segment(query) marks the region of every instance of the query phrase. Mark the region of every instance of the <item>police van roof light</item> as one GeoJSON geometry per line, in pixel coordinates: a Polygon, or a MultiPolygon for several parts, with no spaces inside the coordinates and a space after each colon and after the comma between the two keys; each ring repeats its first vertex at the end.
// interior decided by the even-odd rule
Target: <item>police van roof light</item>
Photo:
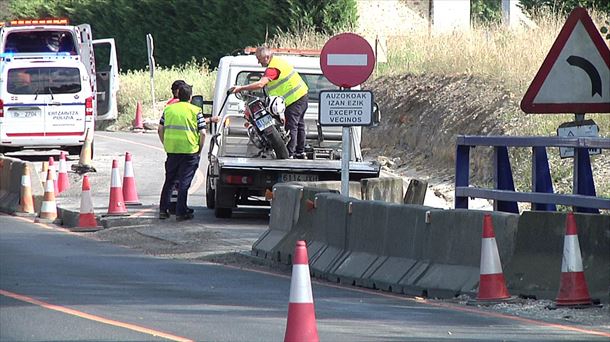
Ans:
{"type": "Polygon", "coordinates": [[[69,23],[68,19],[64,18],[51,18],[49,19],[25,19],[13,20],[9,21],[7,26],[18,26],[39,25],[68,25],[69,23]]]}

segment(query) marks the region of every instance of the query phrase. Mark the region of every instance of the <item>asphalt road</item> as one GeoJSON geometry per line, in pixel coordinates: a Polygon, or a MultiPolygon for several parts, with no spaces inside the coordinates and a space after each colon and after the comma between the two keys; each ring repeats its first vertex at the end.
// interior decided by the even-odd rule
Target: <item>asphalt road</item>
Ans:
{"type": "MultiPolygon", "coordinates": [[[[247,270],[214,264],[162,259],[143,255],[138,252],[50,226],[32,223],[27,219],[1,215],[0,220],[0,340],[5,341],[115,341],[160,340],[235,341],[278,341],[283,339],[287,313],[290,281],[286,275],[247,270]]],[[[313,290],[319,334],[322,341],[429,341],[452,340],[491,341],[579,341],[608,340],[587,330],[535,321],[446,304],[432,304],[399,296],[314,282],[313,290]]]]}

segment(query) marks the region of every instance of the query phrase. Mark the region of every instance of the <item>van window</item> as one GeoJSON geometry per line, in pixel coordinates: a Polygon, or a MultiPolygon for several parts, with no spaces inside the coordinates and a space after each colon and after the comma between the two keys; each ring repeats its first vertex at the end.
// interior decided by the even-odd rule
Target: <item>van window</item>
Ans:
{"type": "MultiPolygon", "coordinates": [[[[310,101],[319,101],[319,92],[323,90],[335,90],[340,88],[333,84],[322,74],[315,74],[299,73],[302,78],[309,88],[308,96],[310,101]]],[[[257,81],[261,78],[263,73],[258,71],[243,71],[238,74],[236,84],[241,86],[253,83],[257,81]]],[[[250,92],[256,96],[263,97],[262,91],[250,92]]]]}
{"type": "Polygon", "coordinates": [[[78,68],[56,67],[36,67],[32,68],[21,68],[9,69],[7,77],[7,89],[9,93],[19,95],[46,94],[64,94],[77,93],[81,91],[80,72],[78,68]]]}
{"type": "Polygon", "coordinates": [[[74,41],[74,37],[70,32],[58,30],[47,30],[43,31],[34,31],[12,32],[8,34],[6,38],[3,52],[26,53],[45,53],[68,52],[71,54],[76,54],[76,45],[74,41]]]}

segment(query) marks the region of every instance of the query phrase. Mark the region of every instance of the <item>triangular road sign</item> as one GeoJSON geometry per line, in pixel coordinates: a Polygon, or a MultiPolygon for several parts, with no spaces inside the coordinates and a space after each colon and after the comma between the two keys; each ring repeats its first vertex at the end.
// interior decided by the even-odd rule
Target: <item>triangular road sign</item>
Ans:
{"type": "Polygon", "coordinates": [[[610,51],[588,14],[584,8],[576,8],[570,14],[539,70],[521,101],[521,109],[527,113],[605,113],[610,112],[610,51]]]}

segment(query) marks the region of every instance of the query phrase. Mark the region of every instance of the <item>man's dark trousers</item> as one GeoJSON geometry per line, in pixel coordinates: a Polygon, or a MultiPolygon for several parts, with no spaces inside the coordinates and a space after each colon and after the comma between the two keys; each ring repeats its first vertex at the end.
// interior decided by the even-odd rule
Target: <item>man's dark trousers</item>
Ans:
{"type": "Polygon", "coordinates": [[[188,190],[190,186],[195,173],[199,165],[200,159],[200,153],[193,154],[168,154],[165,164],[165,171],[166,169],[165,180],[161,195],[160,212],[164,212],[169,209],[171,194],[175,182],[178,181],[178,193],[176,207],[176,216],[186,216],[188,190]]]}
{"type": "Polygon", "coordinates": [[[303,97],[286,107],[285,114],[286,123],[285,126],[290,133],[291,138],[287,146],[288,151],[290,156],[294,156],[296,154],[300,154],[304,152],[305,144],[305,123],[304,116],[308,106],[308,96],[304,95],[303,97]]]}

